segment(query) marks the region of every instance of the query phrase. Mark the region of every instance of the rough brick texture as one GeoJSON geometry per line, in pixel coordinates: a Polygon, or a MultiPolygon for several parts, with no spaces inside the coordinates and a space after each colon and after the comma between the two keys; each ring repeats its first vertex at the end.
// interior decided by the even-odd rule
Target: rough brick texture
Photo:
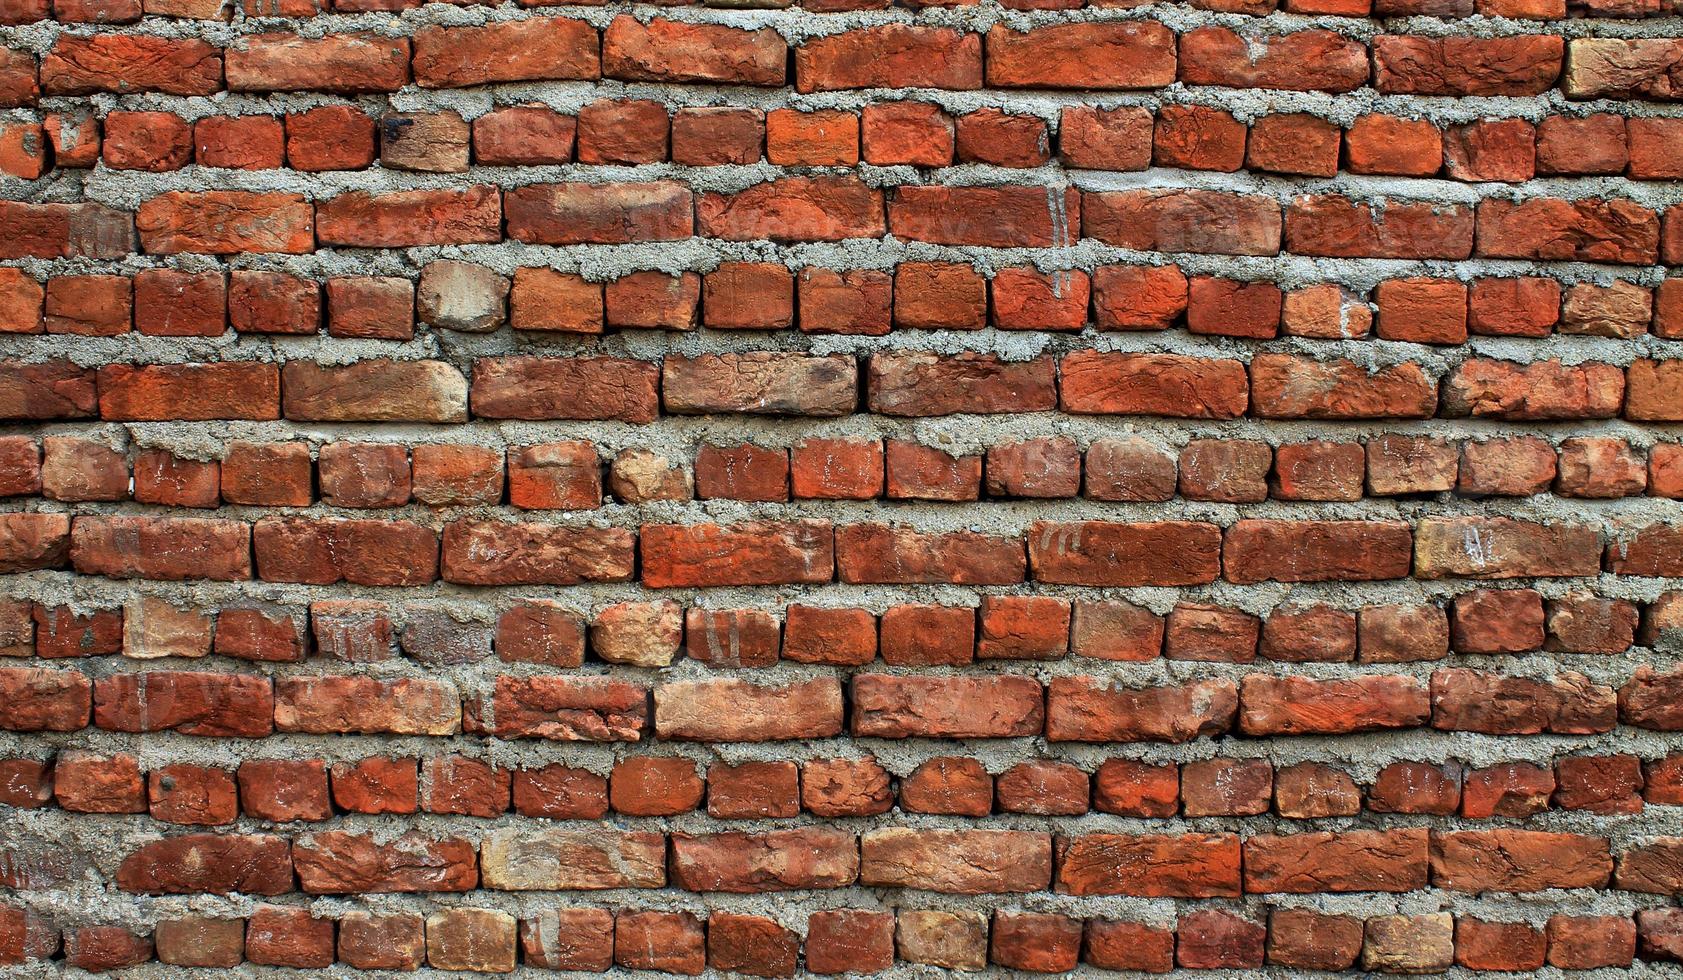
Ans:
{"type": "Polygon", "coordinates": [[[961,972],[1268,976],[1678,969],[1683,957],[1683,513],[1683,109],[1683,7],[1675,0],[681,0],[667,4],[364,0],[0,0],[0,974],[167,976],[621,973],[773,977],[961,972]]]}

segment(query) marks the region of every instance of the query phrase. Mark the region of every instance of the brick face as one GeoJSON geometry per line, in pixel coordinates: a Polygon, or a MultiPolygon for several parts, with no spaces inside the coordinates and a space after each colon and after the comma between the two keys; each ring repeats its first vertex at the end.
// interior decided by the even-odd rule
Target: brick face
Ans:
{"type": "Polygon", "coordinates": [[[774,977],[964,972],[1403,973],[1671,968],[1683,962],[1683,847],[1671,809],[1683,801],[1682,356],[1682,44],[1670,0],[1204,0],[1183,4],[1031,0],[973,7],[852,0],[577,7],[532,0],[488,10],[415,0],[0,0],[0,751],[0,972],[321,969],[341,974],[641,971],[774,977]]]}

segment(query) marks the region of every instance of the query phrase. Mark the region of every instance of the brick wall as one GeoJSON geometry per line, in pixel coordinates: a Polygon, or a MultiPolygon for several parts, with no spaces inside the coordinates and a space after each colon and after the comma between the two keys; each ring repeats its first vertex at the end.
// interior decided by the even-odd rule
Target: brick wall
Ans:
{"type": "Polygon", "coordinates": [[[1683,279],[1683,16],[1668,0],[1205,0],[1138,6],[1070,0],[890,7],[880,0],[661,7],[419,4],[406,0],[16,0],[0,3],[0,972],[32,978],[134,968],[137,977],[249,974],[259,966],[383,970],[922,975],[929,967],[1047,972],[1574,970],[1683,959],[1683,520],[1683,279]]]}

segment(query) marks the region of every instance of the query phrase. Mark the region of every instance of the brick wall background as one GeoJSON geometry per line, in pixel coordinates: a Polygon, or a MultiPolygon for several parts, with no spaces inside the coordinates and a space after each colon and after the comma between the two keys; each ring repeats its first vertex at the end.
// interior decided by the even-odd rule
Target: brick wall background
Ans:
{"type": "Polygon", "coordinates": [[[1671,975],[1683,953],[1683,590],[1683,289],[1667,274],[1683,250],[1683,18],[1661,0],[1229,0],[1137,6],[1058,0],[947,6],[816,0],[803,8],[468,5],[371,0],[0,0],[0,850],[0,966],[8,976],[264,974],[259,968],[812,974],[954,970],[1412,972],[1612,968],[1671,975]]]}

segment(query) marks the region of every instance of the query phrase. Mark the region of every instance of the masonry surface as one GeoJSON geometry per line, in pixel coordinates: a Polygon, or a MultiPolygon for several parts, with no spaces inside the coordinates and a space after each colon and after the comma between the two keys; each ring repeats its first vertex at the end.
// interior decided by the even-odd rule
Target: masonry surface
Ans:
{"type": "Polygon", "coordinates": [[[716,6],[493,6],[393,0],[0,0],[0,973],[8,977],[561,974],[929,977],[968,972],[1300,977],[1324,972],[1677,976],[1683,954],[1683,279],[1683,14],[1671,0],[1214,0],[1188,4],[720,0],[716,6]]]}

